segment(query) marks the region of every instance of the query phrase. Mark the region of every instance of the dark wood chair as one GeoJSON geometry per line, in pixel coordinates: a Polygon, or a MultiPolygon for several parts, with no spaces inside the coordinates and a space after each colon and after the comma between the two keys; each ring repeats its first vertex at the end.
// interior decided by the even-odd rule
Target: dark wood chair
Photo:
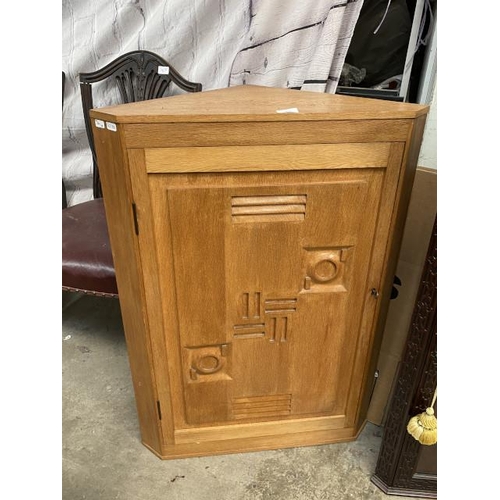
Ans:
{"type": "Polygon", "coordinates": [[[118,292],[105,214],[98,166],[95,152],[89,112],[93,107],[92,84],[105,81],[118,89],[121,100],[112,104],[128,103],[164,97],[169,86],[173,83],[186,92],[200,92],[203,85],[186,80],[165,60],[152,52],[144,50],[137,50],[123,55],[95,72],[80,74],[80,87],[85,124],[93,161],[93,199],[89,201],[62,209],[62,291],[76,292],[107,297],[118,297],[118,292]]]}

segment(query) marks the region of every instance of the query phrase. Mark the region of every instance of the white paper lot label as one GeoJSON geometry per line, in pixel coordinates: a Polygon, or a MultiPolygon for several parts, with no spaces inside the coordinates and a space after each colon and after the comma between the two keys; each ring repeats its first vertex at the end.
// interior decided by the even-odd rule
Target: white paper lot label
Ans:
{"type": "Polygon", "coordinates": [[[277,113],[299,113],[299,112],[298,108],[287,108],[289,109],[284,109],[276,110],[277,113]]]}

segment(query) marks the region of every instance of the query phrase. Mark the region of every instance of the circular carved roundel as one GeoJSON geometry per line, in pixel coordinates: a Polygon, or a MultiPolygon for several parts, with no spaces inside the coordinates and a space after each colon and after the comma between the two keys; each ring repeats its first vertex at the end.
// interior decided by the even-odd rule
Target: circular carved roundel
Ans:
{"type": "Polygon", "coordinates": [[[328,282],[334,279],[337,274],[338,270],[337,264],[333,259],[328,258],[326,259],[322,259],[315,263],[312,269],[311,276],[315,281],[320,282],[328,282]]]}
{"type": "Polygon", "coordinates": [[[206,355],[194,361],[194,367],[198,373],[205,374],[211,374],[217,372],[222,366],[221,360],[217,357],[213,355],[206,355]]]}

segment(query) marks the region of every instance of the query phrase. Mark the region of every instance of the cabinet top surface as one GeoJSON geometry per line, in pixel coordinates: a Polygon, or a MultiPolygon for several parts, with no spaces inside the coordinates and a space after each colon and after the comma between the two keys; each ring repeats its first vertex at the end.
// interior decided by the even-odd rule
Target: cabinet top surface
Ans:
{"type": "Polygon", "coordinates": [[[374,99],[261,86],[245,85],[193,93],[189,93],[157,99],[100,108],[91,110],[90,116],[120,123],[207,122],[284,121],[327,120],[411,119],[427,113],[429,106],[374,99]],[[278,112],[283,110],[294,110],[290,112],[278,112]]]}

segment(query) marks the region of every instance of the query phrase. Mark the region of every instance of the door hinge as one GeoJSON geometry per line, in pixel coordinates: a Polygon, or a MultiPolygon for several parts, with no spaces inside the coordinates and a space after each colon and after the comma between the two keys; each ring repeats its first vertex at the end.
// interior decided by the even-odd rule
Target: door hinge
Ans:
{"type": "Polygon", "coordinates": [[[157,401],[157,408],[158,412],[159,420],[162,420],[162,416],[161,411],[160,401],[157,401]]]}
{"type": "Polygon", "coordinates": [[[138,235],[139,233],[139,229],[137,213],[137,208],[135,203],[132,203],[132,207],[134,222],[135,234],[138,235]]]}

